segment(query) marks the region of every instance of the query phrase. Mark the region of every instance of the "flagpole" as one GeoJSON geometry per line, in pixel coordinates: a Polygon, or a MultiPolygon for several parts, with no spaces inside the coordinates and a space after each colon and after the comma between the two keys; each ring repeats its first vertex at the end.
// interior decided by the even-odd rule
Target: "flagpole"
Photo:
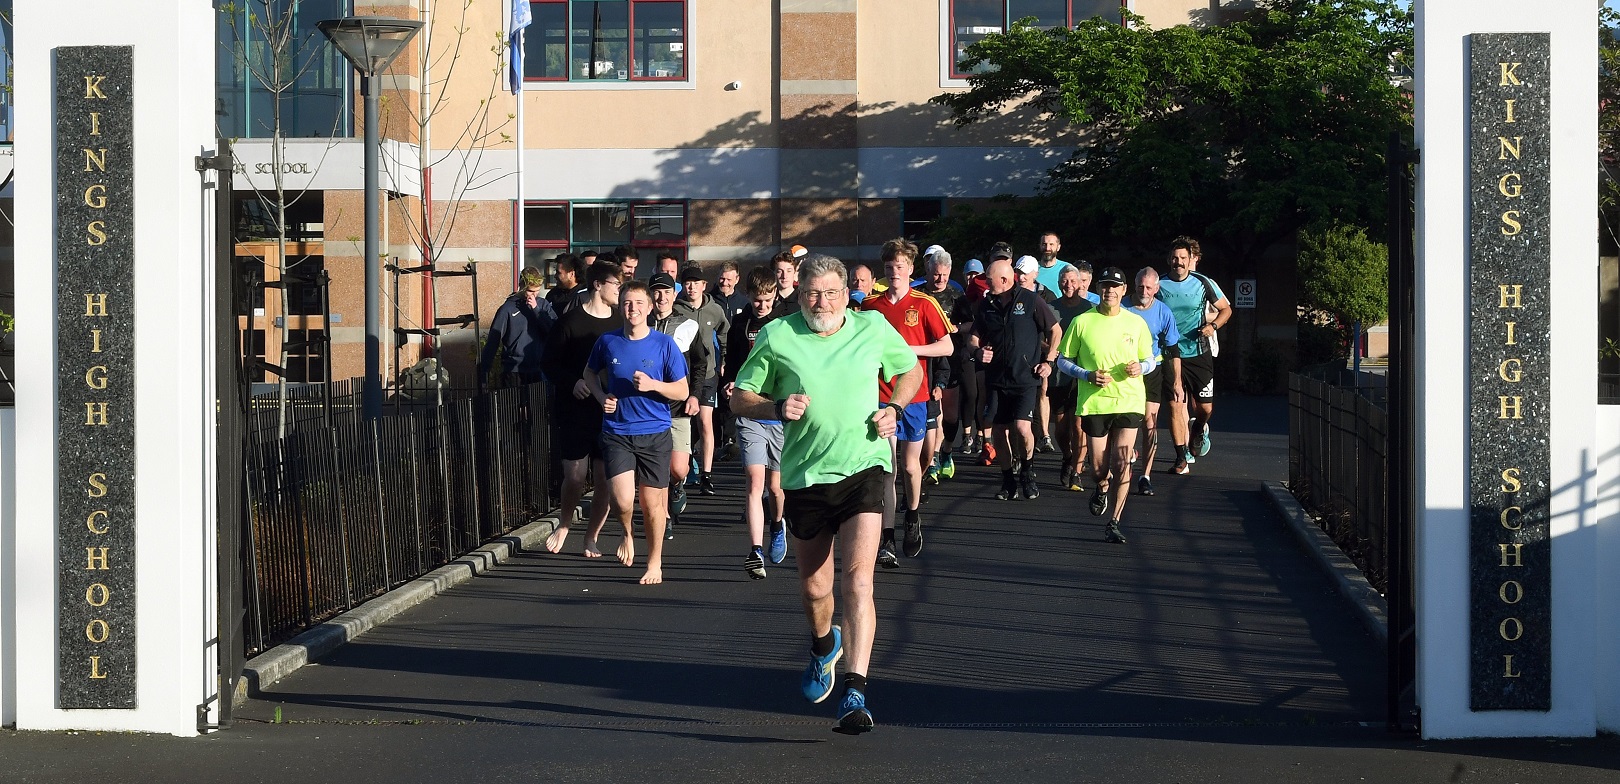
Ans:
{"type": "MultiPolygon", "coordinates": [[[[524,161],[525,127],[525,104],[523,92],[524,69],[522,65],[526,32],[526,24],[515,29],[515,43],[512,54],[514,66],[511,70],[512,88],[516,101],[516,148],[515,225],[516,253],[512,271],[513,290],[518,288],[520,274],[526,260],[524,191],[525,169],[524,161]]],[[[515,9],[511,17],[514,21],[518,19],[519,14],[515,9]]],[[[515,6],[528,0],[511,0],[515,6]]]]}
{"type": "MultiPolygon", "coordinates": [[[[525,114],[521,74],[515,74],[519,80],[516,90],[516,152],[517,156],[516,171],[516,231],[517,255],[513,270],[513,286],[515,291],[518,285],[518,277],[525,261],[524,180],[525,176],[524,154],[525,114]]],[[[524,34],[521,30],[518,34],[519,47],[523,44],[524,34]]],[[[513,0],[521,3],[527,0],[513,0]]]]}

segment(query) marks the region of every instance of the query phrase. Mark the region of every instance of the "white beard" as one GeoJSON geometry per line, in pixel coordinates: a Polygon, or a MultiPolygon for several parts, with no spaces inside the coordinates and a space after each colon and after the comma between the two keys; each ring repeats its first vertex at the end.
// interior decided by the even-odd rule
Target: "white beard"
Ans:
{"type": "Polygon", "coordinates": [[[844,325],[848,310],[835,314],[831,314],[825,317],[820,316],[812,311],[803,311],[807,326],[815,333],[829,333],[844,325]]]}

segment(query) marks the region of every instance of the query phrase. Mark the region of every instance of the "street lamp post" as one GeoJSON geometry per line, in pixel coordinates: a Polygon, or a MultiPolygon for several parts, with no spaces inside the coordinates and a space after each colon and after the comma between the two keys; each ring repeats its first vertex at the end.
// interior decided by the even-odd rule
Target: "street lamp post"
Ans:
{"type": "Polygon", "coordinates": [[[382,408],[382,389],[380,373],[381,339],[379,293],[379,204],[380,191],[378,179],[380,142],[378,128],[379,96],[375,77],[393,61],[423,25],[420,21],[375,17],[347,17],[319,22],[317,26],[361,74],[364,99],[364,242],[365,328],[366,334],[364,383],[362,393],[362,414],[369,419],[380,417],[382,408]]]}

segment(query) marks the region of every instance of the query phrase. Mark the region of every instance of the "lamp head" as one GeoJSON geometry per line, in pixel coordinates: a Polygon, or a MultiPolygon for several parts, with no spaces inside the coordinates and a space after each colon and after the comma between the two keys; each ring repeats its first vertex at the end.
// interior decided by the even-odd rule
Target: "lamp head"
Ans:
{"type": "Polygon", "coordinates": [[[374,76],[386,69],[422,27],[422,21],[377,17],[358,16],[318,22],[317,26],[362,75],[374,76]]]}

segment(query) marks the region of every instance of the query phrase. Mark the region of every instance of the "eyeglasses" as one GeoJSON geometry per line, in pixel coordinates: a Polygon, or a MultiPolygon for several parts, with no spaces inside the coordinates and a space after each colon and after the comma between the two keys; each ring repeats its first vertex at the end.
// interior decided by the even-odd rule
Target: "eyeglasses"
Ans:
{"type": "Polygon", "coordinates": [[[818,290],[804,290],[803,292],[806,298],[811,301],[817,301],[835,299],[846,296],[847,288],[836,288],[838,289],[818,290]]]}

